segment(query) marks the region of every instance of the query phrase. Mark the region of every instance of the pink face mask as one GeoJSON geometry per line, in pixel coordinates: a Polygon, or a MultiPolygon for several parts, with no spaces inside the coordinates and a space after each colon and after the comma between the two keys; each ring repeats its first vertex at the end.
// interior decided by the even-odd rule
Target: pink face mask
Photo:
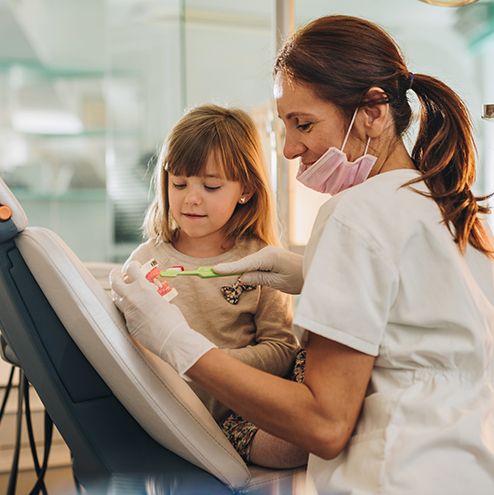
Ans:
{"type": "Polygon", "coordinates": [[[304,185],[318,192],[327,193],[333,195],[341,191],[365,181],[378,157],[366,154],[370,141],[369,137],[363,156],[353,162],[349,162],[346,155],[343,151],[351,130],[358,111],[358,108],[354,114],[343,143],[341,151],[334,147],[330,147],[312,166],[307,167],[301,162],[296,178],[304,185]]]}

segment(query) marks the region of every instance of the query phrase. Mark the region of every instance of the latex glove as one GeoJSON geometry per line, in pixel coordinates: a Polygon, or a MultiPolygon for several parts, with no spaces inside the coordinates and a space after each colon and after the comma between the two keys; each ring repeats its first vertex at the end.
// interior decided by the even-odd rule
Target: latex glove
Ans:
{"type": "Polygon", "coordinates": [[[241,278],[242,282],[249,285],[266,285],[289,294],[300,294],[303,284],[303,256],[274,246],[267,246],[259,251],[237,261],[228,263],[224,263],[213,266],[216,273],[224,275],[245,272],[241,278]]]}
{"type": "Polygon", "coordinates": [[[110,275],[113,299],[116,305],[124,315],[129,333],[146,348],[170,364],[183,378],[187,379],[185,374],[189,368],[193,366],[202,355],[216,346],[202,335],[190,328],[179,308],[163,299],[158,293],[155,286],[149,282],[141,272],[139,262],[133,261],[128,264],[127,273],[130,283],[124,282],[121,270],[113,270],[110,275]]]}

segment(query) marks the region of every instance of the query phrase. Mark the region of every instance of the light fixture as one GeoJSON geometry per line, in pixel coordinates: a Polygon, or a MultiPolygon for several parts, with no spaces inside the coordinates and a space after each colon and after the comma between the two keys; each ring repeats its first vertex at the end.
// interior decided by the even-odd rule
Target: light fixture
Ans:
{"type": "Polygon", "coordinates": [[[25,109],[14,110],[12,117],[12,126],[16,131],[29,134],[74,135],[78,134],[84,131],[84,126],[78,116],[67,111],[63,110],[39,109],[29,110],[25,109]]]}
{"type": "Polygon", "coordinates": [[[422,1],[429,4],[441,6],[453,7],[457,7],[467,5],[475,2],[479,0],[420,0],[422,1]]]}
{"type": "Polygon", "coordinates": [[[483,111],[482,118],[486,120],[491,120],[489,121],[494,122],[494,104],[485,104],[483,107],[483,111]]]}

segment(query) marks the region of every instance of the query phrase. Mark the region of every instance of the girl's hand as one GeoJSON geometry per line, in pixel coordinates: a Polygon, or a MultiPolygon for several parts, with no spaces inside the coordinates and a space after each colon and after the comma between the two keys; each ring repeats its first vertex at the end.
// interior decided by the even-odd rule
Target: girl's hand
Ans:
{"type": "Polygon", "coordinates": [[[110,275],[113,299],[116,305],[124,315],[129,333],[146,348],[167,362],[184,378],[188,369],[196,363],[198,359],[208,351],[216,346],[203,336],[190,328],[178,307],[168,302],[159,295],[154,284],[150,283],[140,271],[140,263],[133,261],[128,264],[127,275],[130,283],[124,282],[121,270],[113,270],[110,275]]]}
{"type": "Polygon", "coordinates": [[[224,275],[245,272],[241,279],[243,283],[250,285],[266,285],[289,294],[300,294],[303,284],[303,274],[302,270],[303,260],[303,256],[274,246],[267,246],[259,251],[240,260],[229,263],[224,263],[214,266],[214,271],[219,274],[224,275]]]}

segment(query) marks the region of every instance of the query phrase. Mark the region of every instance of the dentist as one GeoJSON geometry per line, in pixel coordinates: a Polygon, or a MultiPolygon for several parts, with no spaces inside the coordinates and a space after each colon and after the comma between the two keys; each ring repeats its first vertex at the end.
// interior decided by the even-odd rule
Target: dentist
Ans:
{"type": "Polygon", "coordinates": [[[243,272],[244,283],[269,286],[299,296],[293,328],[307,350],[305,383],[295,383],[261,372],[231,358],[189,327],[178,308],[164,301],[140,273],[138,264],[130,264],[127,273],[132,283],[124,284],[121,273],[111,273],[115,302],[125,316],[130,333],[142,344],[175,367],[184,378],[194,381],[229,407],[267,431],[310,451],[308,478],[319,494],[454,495],[494,493],[494,258],[492,238],[483,215],[490,211],[470,190],[475,178],[475,149],[470,118],[460,98],[440,80],[421,74],[410,73],[396,44],[382,29],[366,20],[344,16],[326,16],[310,23],[285,43],[274,64],[274,92],[279,114],[286,127],[285,157],[301,159],[297,178],[309,188],[333,195],[320,210],[304,258],[272,246],[239,261],[214,267],[221,274],[243,272]],[[410,91],[414,91],[421,105],[420,129],[410,156],[401,138],[411,123],[410,91]]]}

